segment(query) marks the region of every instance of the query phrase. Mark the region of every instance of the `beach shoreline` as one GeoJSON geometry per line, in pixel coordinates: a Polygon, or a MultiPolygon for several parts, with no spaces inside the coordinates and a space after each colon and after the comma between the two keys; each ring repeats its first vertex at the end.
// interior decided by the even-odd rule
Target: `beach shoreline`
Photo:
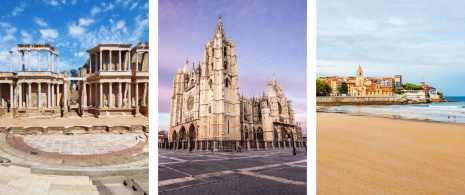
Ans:
{"type": "Polygon", "coordinates": [[[358,116],[345,114],[316,112],[317,130],[317,193],[328,194],[342,193],[347,194],[429,194],[433,193],[450,194],[459,194],[465,190],[465,180],[463,176],[465,172],[465,148],[463,144],[465,140],[465,124],[396,119],[368,116],[358,116]]]}

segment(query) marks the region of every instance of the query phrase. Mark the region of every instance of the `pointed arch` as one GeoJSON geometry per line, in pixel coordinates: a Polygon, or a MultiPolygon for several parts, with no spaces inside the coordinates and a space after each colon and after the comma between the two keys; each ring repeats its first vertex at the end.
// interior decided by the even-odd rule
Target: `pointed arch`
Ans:
{"type": "Polygon", "coordinates": [[[174,140],[172,141],[177,140],[177,133],[175,129],[172,133],[172,140],[174,140]]]}
{"type": "Polygon", "coordinates": [[[229,88],[230,84],[230,82],[228,78],[226,78],[225,81],[225,87],[228,88],[229,88]]]}
{"type": "Polygon", "coordinates": [[[191,125],[189,127],[189,139],[195,140],[196,137],[196,133],[195,126],[192,122],[191,125]]]}
{"type": "Polygon", "coordinates": [[[185,140],[187,135],[186,134],[186,130],[184,126],[181,126],[179,133],[179,140],[185,140]]]}

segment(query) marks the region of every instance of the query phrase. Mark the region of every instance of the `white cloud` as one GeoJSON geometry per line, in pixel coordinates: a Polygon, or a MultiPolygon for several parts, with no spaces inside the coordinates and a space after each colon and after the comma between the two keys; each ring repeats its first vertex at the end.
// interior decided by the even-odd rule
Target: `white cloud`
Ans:
{"type": "Polygon", "coordinates": [[[409,22],[405,20],[398,17],[393,16],[391,17],[387,20],[387,23],[394,25],[400,26],[404,25],[408,23],[409,22]]]}
{"type": "Polygon", "coordinates": [[[101,10],[101,9],[95,6],[91,9],[91,14],[94,15],[100,12],[101,10]]]}
{"type": "Polygon", "coordinates": [[[103,7],[104,7],[104,11],[108,11],[113,9],[114,7],[115,6],[111,3],[108,3],[108,5],[104,3],[102,3],[103,7]]]}
{"type": "Polygon", "coordinates": [[[74,6],[76,4],[77,0],[72,0],[71,2],[74,6]]]}
{"type": "Polygon", "coordinates": [[[82,27],[78,25],[73,24],[68,27],[69,33],[72,36],[76,37],[82,35],[85,31],[86,30],[82,27]]]}
{"type": "Polygon", "coordinates": [[[143,7],[144,9],[148,9],[149,5],[148,2],[146,2],[143,7]]]}
{"type": "Polygon", "coordinates": [[[27,31],[21,30],[22,40],[23,43],[30,43],[32,42],[32,38],[31,35],[26,32],[27,31]]]}
{"type": "Polygon", "coordinates": [[[79,26],[87,26],[93,23],[95,21],[92,19],[84,18],[80,18],[79,21],[79,26]]]}
{"type": "Polygon", "coordinates": [[[58,5],[58,1],[54,0],[52,0],[50,3],[51,5],[56,6],[58,5]]]}
{"type": "Polygon", "coordinates": [[[86,52],[75,52],[74,55],[76,57],[82,57],[86,56],[86,52]]]}
{"type": "Polygon", "coordinates": [[[66,4],[66,0],[62,0],[62,2],[61,0],[62,4],[66,4]]]}
{"type": "Polygon", "coordinates": [[[116,0],[116,3],[122,3],[123,4],[123,8],[124,6],[126,9],[127,5],[133,0],[116,0]]]}
{"type": "Polygon", "coordinates": [[[130,8],[130,10],[134,9],[138,4],[138,2],[134,2],[130,8]]]}
{"type": "Polygon", "coordinates": [[[125,21],[123,20],[122,20],[118,21],[118,23],[116,25],[116,29],[118,30],[119,29],[123,29],[125,26],[125,21]]]}
{"type": "Polygon", "coordinates": [[[42,35],[42,39],[53,39],[57,38],[59,34],[57,30],[55,29],[43,29],[45,30],[40,30],[40,32],[42,35]]]}
{"type": "Polygon", "coordinates": [[[45,20],[44,22],[42,18],[35,18],[34,20],[39,26],[44,27],[49,25],[45,22],[45,20]]]}
{"type": "Polygon", "coordinates": [[[13,9],[12,15],[15,16],[19,14],[24,11],[24,9],[27,5],[26,3],[22,2],[21,1],[20,5],[14,8],[13,9]]]}

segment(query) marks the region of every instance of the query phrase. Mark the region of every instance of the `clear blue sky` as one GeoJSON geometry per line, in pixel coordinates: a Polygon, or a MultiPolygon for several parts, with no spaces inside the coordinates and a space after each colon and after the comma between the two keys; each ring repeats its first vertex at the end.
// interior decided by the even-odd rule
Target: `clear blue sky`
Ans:
{"type": "MultiPolygon", "coordinates": [[[[126,43],[135,45],[139,42],[148,42],[148,0],[112,0],[108,1],[72,0],[43,0],[28,1],[25,0],[21,1],[2,1],[0,8],[0,65],[0,71],[9,71],[9,55],[8,51],[13,50],[13,71],[17,72],[17,44],[22,43],[26,44],[41,43],[48,43],[53,45],[60,53],[60,71],[74,69],[76,69],[84,64],[88,56],[86,50],[90,49],[101,43],[126,43]]],[[[31,55],[32,59],[32,65],[35,65],[37,53],[33,52],[31,55]]],[[[46,59],[45,51],[41,56],[44,64],[46,59]]]]}
{"type": "Polygon", "coordinates": [[[158,13],[159,31],[159,120],[159,130],[168,130],[170,100],[172,92],[172,81],[179,67],[183,66],[188,56],[190,67],[194,61],[196,66],[202,59],[204,45],[213,37],[220,13],[227,38],[231,37],[237,47],[237,52],[239,84],[239,91],[245,95],[256,96],[267,90],[266,84],[268,77],[275,74],[276,78],[282,85],[286,96],[292,100],[296,119],[302,123],[304,134],[306,130],[307,105],[306,88],[307,79],[306,74],[307,28],[306,1],[302,0],[294,1],[279,0],[275,1],[266,0],[250,1],[182,1],[160,0],[158,13]]]}
{"type": "Polygon", "coordinates": [[[317,36],[317,77],[337,75],[344,76],[354,76],[359,63],[361,64],[365,76],[392,76],[396,74],[401,74],[404,82],[419,84],[422,80],[436,88],[447,96],[465,96],[465,88],[460,87],[465,81],[465,11],[465,1],[402,1],[398,0],[392,1],[356,1],[334,0],[330,1],[317,1],[317,22],[316,26],[317,36]]]}

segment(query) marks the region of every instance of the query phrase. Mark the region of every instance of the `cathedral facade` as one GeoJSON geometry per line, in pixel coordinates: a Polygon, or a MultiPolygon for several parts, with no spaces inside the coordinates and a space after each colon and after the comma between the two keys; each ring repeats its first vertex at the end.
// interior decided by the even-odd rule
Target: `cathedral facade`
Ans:
{"type": "Polygon", "coordinates": [[[281,85],[274,78],[267,81],[268,92],[255,96],[245,96],[240,94],[238,79],[238,68],[235,43],[230,39],[226,38],[221,19],[219,19],[212,41],[208,41],[204,48],[202,64],[189,66],[189,62],[186,58],[185,65],[179,69],[173,80],[173,88],[171,102],[168,141],[175,142],[194,141],[197,149],[206,141],[262,141],[269,144],[291,140],[287,136],[293,136],[294,141],[302,140],[302,133],[301,128],[295,120],[291,100],[287,99],[281,85]]]}

